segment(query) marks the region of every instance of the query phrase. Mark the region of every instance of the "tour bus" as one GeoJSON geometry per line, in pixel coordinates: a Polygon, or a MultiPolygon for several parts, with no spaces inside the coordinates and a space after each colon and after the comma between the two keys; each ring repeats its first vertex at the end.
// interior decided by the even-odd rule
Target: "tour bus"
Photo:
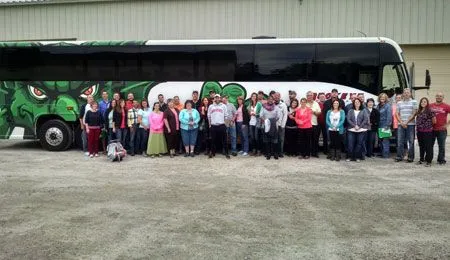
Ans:
{"type": "Polygon", "coordinates": [[[386,92],[390,97],[411,86],[401,49],[392,39],[378,37],[374,38],[272,39],[259,38],[235,40],[124,41],[7,42],[0,42],[0,139],[18,138],[22,139],[37,138],[44,148],[53,151],[62,151],[80,142],[79,109],[89,94],[99,101],[102,92],[107,91],[111,99],[113,93],[119,92],[124,99],[128,93],[133,93],[136,100],[148,99],[151,104],[157,100],[158,94],[163,94],[166,98],[178,95],[182,101],[190,98],[193,91],[197,90],[201,97],[208,96],[210,91],[223,95],[228,95],[231,102],[236,103],[237,97],[242,96],[249,100],[251,93],[261,90],[268,94],[272,89],[281,93],[283,99],[288,99],[288,90],[295,90],[299,98],[304,97],[307,91],[312,91],[316,94],[325,93],[328,97],[332,89],[337,88],[341,99],[349,100],[351,93],[364,93],[366,98],[375,98],[380,92],[386,92]]]}

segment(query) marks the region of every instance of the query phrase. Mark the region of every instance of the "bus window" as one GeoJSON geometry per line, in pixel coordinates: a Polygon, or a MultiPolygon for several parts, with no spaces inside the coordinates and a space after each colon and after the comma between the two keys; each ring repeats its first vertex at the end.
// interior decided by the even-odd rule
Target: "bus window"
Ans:
{"type": "Polygon", "coordinates": [[[33,80],[33,75],[39,76],[35,69],[35,67],[39,60],[39,47],[6,47],[4,48],[0,48],[0,79],[5,80],[33,80]]]}
{"type": "Polygon", "coordinates": [[[253,46],[249,45],[202,45],[196,47],[197,71],[197,80],[202,81],[212,80],[229,81],[241,81],[250,80],[253,67],[253,46]]]}
{"type": "Polygon", "coordinates": [[[383,69],[382,82],[382,91],[388,93],[391,97],[393,94],[397,94],[402,93],[403,89],[404,88],[406,83],[401,70],[400,65],[394,64],[395,65],[389,64],[388,65],[384,65],[383,69]]]}
{"type": "Polygon", "coordinates": [[[339,84],[351,87],[374,94],[377,94],[378,90],[378,80],[379,48],[376,43],[359,43],[357,44],[317,44],[317,49],[314,78],[318,81],[339,84]]]}
{"type": "Polygon", "coordinates": [[[112,80],[116,78],[116,62],[114,58],[114,54],[112,46],[90,46],[86,48],[86,57],[87,75],[87,79],[92,80],[112,80]]]}
{"type": "Polygon", "coordinates": [[[256,80],[279,81],[305,81],[310,80],[311,74],[311,66],[314,56],[315,46],[310,44],[309,45],[303,44],[272,44],[270,45],[257,45],[255,48],[255,74],[256,80]]]}
{"type": "Polygon", "coordinates": [[[35,78],[35,80],[84,80],[85,78],[84,54],[83,47],[77,46],[41,46],[39,55],[38,64],[36,67],[36,71],[38,72],[39,78],[35,78]]]}
{"type": "Polygon", "coordinates": [[[194,47],[191,46],[176,45],[172,46],[143,46],[141,49],[142,69],[143,77],[147,80],[170,81],[191,81],[195,79],[194,66],[194,47]]]}

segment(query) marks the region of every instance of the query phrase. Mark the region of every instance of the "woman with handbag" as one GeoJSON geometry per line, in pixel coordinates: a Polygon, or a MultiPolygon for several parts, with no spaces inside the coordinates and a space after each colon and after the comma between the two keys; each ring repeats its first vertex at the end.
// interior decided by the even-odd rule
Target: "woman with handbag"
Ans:
{"type": "Polygon", "coordinates": [[[383,158],[389,158],[390,152],[390,138],[392,135],[391,127],[392,125],[392,110],[391,106],[388,101],[388,97],[386,93],[381,93],[378,98],[379,123],[378,128],[378,135],[381,153],[383,158]]]}

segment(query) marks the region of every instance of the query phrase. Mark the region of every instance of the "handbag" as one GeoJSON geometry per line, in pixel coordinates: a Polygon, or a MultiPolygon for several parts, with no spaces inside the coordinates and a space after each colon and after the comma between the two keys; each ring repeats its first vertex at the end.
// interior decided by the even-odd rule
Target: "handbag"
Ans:
{"type": "Polygon", "coordinates": [[[392,136],[392,132],[390,128],[378,128],[378,136],[380,139],[385,138],[390,138],[392,136]]]}

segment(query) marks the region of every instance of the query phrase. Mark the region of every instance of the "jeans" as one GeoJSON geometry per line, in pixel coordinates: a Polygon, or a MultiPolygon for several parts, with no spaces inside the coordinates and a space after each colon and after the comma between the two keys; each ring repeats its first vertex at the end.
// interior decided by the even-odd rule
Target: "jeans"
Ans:
{"type": "Polygon", "coordinates": [[[87,134],[85,129],[83,129],[81,133],[82,142],[82,146],[83,152],[87,152],[88,150],[88,139],[87,134]]]}
{"type": "Polygon", "coordinates": [[[278,150],[281,155],[284,153],[284,148],[285,132],[285,128],[280,126],[278,126],[278,142],[279,146],[278,150]]]}
{"type": "Polygon", "coordinates": [[[415,129],[415,125],[408,125],[406,129],[401,126],[400,125],[397,131],[397,159],[402,159],[403,157],[405,144],[408,143],[408,160],[414,160],[414,149],[415,129]]]}
{"type": "Polygon", "coordinates": [[[382,156],[384,158],[389,158],[390,152],[390,138],[382,138],[384,139],[380,139],[380,141],[382,156]]]}
{"type": "Polygon", "coordinates": [[[366,154],[368,157],[372,157],[373,155],[373,150],[374,148],[377,131],[375,130],[368,130],[367,133],[366,143],[366,147],[367,149],[366,154]]]}
{"type": "Polygon", "coordinates": [[[225,154],[227,155],[229,154],[227,142],[226,138],[227,138],[226,132],[227,128],[224,124],[220,125],[212,125],[210,129],[211,143],[211,152],[214,156],[216,153],[217,147],[220,142],[225,150],[225,154]]]}
{"type": "Polygon", "coordinates": [[[298,140],[300,155],[304,157],[309,156],[310,156],[311,152],[311,141],[310,141],[313,134],[313,128],[299,128],[298,131],[299,131],[298,136],[298,140]]]}
{"type": "Polygon", "coordinates": [[[257,148],[257,143],[256,134],[257,136],[256,130],[257,130],[256,126],[249,125],[249,136],[251,149],[256,152],[257,148]]]}
{"type": "Polygon", "coordinates": [[[138,152],[138,146],[136,140],[137,142],[137,133],[138,129],[137,125],[135,125],[129,128],[130,133],[129,142],[129,150],[131,154],[134,154],[138,152]]]}
{"type": "Polygon", "coordinates": [[[420,161],[426,161],[427,163],[431,163],[433,158],[433,143],[434,139],[433,136],[433,132],[421,132],[417,131],[417,137],[419,145],[420,157],[420,161]]]}
{"type": "MultiPolygon", "coordinates": [[[[194,129],[184,130],[186,129],[181,129],[181,135],[184,146],[195,146],[197,140],[198,128],[192,128],[194,129]]],[[[191,152],[193,152],[192,150],[191,152]]]]}
{"type": "Polygon", "coordinates": [[[445,146],[447,134],[447,130],[442,130],[444,131],[434,131],[433,134],[433,147],[437,139],[438,145],[438,154],[437,161],[440,162],[446,162],[445,157],[445,146]]]}
{"type": "Polygon", "coordinates": [[[116,128],[116,137],[121,143],[123,147],[125,147],[125,143],[126,137],[128,133],[128,129],[126,128],[116,128]]]}
{"type": "Polygon", "coordinates": [[[148,140],[149,134],[149,130],[144,128],[138,128],[137,134],[137,138],[136,142],[137,148],[136,147],[137,153],[142,153],[147,151],[148,140]]]}
{"type": "Polygon", "coordinates": [[[230,125],[232,126],[227,127],[226,131],[230,137],[231,141],[231,150],[232,152],[236,152],[237,151],[236,144],[236,126],[234,125],[230,125]]]}
{"type": "Polygon", "coordinates": [[[311,155],[313,156],[317,156],[318,152],[319,144],[318,145],[319,140],[320,132],[321,131],[318,125],[313,125],[312,129],[311,144],[311,155]]]}
{"type": "Polygon", "coordinates": [[[363,145],[367,132],[356,132],[348,131],[347,138],[348,138],[347,143],[348,141],[348,157],[353,160],[358,159],[362,159],[363,157],[363,153],[362,155],[363,149],[363,145]]]}
{"type": "Polygon", "coordinates": [[[236,130],[238,135],[239,135],[241,142],[241,150],[246,153],[248,153],[249,149],[249,137],[248,139],[249,126],[247,125],[243,125],[243,123],[241,122],[237,122],[236,125],[236,130]]]}

